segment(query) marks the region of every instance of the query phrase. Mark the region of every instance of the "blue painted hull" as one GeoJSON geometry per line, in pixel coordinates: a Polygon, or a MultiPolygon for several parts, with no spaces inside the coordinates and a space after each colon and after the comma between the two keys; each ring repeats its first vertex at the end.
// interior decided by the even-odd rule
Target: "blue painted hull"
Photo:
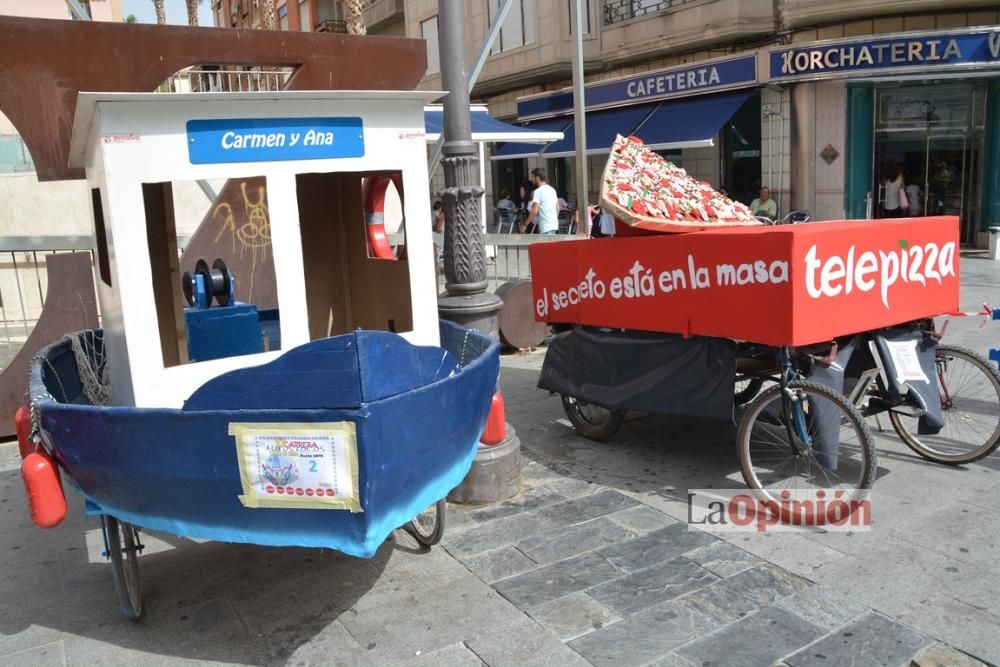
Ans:
{"type": "MultiPolygon", "coordinates": [[[[389,333],[359,332],[327,341],[347,340],[354,346],[360,392],[337,401],[348,407],[326,407],[316,391],[304,410],[288,406],[288,396],[268,396],[277,407],[210,407],[220,396],[239,404],[225,389],[248,384],[244,375],[256,373],[255,387],[260,387],[260,367],[218,377],[219,393],[196,392],[184,410],[97,407],[53,400],[36,401],[42,430],[65,474],[97,511],[146,528],[186,537],[277,546],[326,547],[361,557],[371,557],[392,531],[440,499],[460,483],[470,468],[486,420],[499,369],[498,344],[482,336],[442,323],[442,347],[453,354],[443,356],[438,348],[415,348],[389,333]],[[352,421],[357,429],[360,513],[326,509],[247,508],[239,501],[242,491],[235,441],[228,431],[230,422],[333,422],[352,421]],[[415,354],[419,357],[412,366],[432,369],[415,378],[404,377],[413,369],[381,366],[415,354]],[[448,373],[431,368],[437,359],[448,373]],[[463,351],[466,364],[459,369],[457,360],[463,351]],[[377,346],[361,336],[377,335],[377,346]]],[[[330,358],[335,344],[316,341],[301,348],[314,369],[317,358],[330,358]],[[327,350],[317,357],[316,345],[327,350]]],[[[32,397],[52,390],[54,383],[45,379],[45,363],[33,370],[32,397]]],[[[279,366],[270,376],[291,385],[294,371],[279,366]]],[[[339,367],[334,377],[354,391],[349,374],[339,367]]],[[[282,357],[295,365],[294,349],[282,357]]],[[[243,403],[256,401],[252,391],[243,403]]]]}

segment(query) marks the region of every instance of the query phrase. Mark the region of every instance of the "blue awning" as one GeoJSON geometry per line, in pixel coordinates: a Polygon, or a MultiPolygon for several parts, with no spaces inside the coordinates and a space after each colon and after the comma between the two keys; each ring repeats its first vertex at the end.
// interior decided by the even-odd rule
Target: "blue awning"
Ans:
{"type": "Polygon", "coordinates": [[[642,139],[649,148],[656,150],[693,147],[712,146],[714,138],[726,122],[733,116],[752,94],[751,89],[732,92],[714,94],[661,102],[656,110],[632,133],[642,139]]]}
{"type": "MultiPolygon", "coordinates": [[[[493,160],[527,158],[537,156],[545,146],[541,144],[525,143],[523,139],[517,139],[503,145],[491,155],[493,160]]],[[[527,123],[521,129],[544,133],[553,137],[545,142],[556,140],[565,140],[568,131],[567,127],[571,125],[572,119],[568,117],[561,117],[557,118],[549,118],[527,123]]]]}
{"type": "MultiPolygon", "coordinates": [[[[509,124],[493,118],[484,107],[471,107],[472,141],[485,143],[494,142],[535,142],[539,144],[544,144],[563,137],[561,133],[545,131],[541,128],[525,127],[509,124]]],[[[428,142],[435,142],[443,131],[444,119],[443,109],[439,106],[425,107],[425,126],[428,142]]],[[[536,154],[542,146],[535,146],[536,154]]]]}
{"type": "MultiPolygon", "coordinates": [[[[588,154],[608,153],[617,135],[630,135],[657,108],[657,103],[650,103],[586,113],[586,145],[588,154]]],[[[562,157],[573,156],[576,151],[575,123],[571,123],[564,131],[564,138],[548,145],[544,150],[543,157],[562,157]]]]}

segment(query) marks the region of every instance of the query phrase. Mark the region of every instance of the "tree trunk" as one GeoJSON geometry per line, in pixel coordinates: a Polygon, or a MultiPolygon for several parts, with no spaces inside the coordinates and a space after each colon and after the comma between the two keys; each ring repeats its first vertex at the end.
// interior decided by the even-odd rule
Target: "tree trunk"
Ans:
{"type": "Polygon", "coordinates": [[[198,26],[198,12],[200,0],[187,0],[186,4],[187,8],[187,13],[189,26],[198,26]]]}
{"type": "Polygon", "coordinates": [[[363,0],[344,0],[346,26],[348,34],[357,35],[366,35],[366,30],[363,12],[363,0]]]}
{"type": "Polygon", "coordinates": [[[262,0],[261,5],[261,19],[262,23],[261,27],[265,30],[278,30],[278,24],[277,13],[274,0],[262,0]]]}
{"type": "Polygon", "coordinates": [[[166,24],[166,19],[164,7],[164,0],[153,0],[155,10],[157,19],[157,24],[161,25],[166,24]]]}

